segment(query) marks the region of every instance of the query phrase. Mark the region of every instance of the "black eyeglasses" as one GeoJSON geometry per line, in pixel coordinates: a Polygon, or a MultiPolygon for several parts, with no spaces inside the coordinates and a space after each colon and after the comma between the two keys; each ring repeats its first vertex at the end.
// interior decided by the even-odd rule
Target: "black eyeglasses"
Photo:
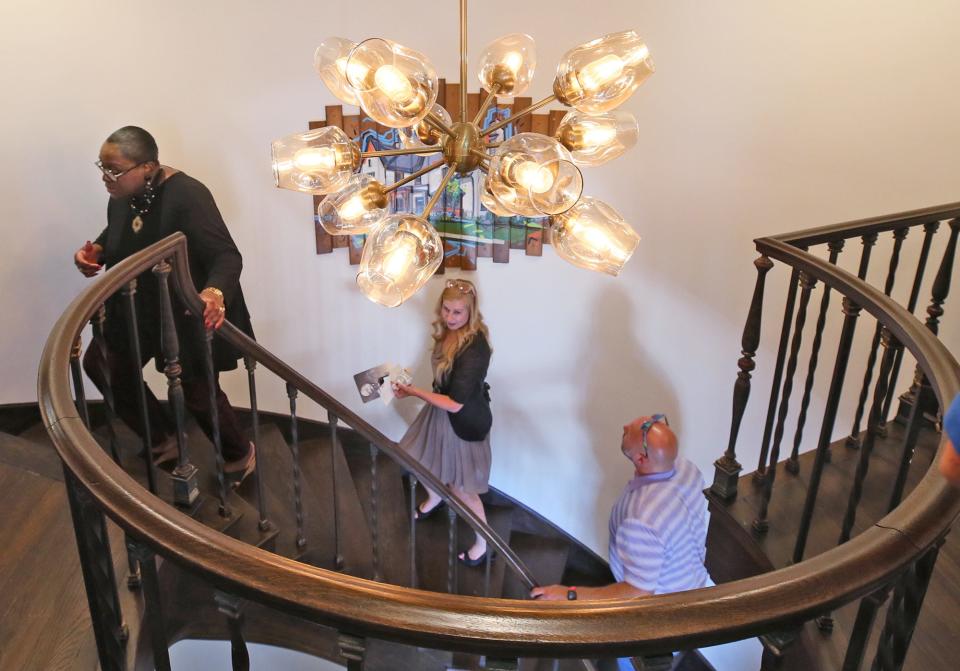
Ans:
{"type": "Polygon", "coordinates": [[[659,413],[652,416],[641,424],[642,438],[642,445],[645,457],[649,457],[647,439],[648,432],[655,423],[660,422],[664,423],[666,426],[670,426],[666,414],[659,413]]]}
{"type": "Polygon", "coordinates": [[[123,176],[137,167],[144,164],[145,162],[138,163],[135,165],[125,170],[119,171],[104,166],[101,160],[97,160],[94,164],[109,181],[116,182],[123,176]]]}

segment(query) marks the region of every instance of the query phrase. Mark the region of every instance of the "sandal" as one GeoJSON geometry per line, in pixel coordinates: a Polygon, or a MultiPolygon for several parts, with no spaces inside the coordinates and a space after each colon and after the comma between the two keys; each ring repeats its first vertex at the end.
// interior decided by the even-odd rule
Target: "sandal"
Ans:
{"type": "Polygon", "coordinates": [[[483,553],[474,559],[469,556],[469,550],[458,554],[458,560],[463,564],[469,567],[475,567],[479,566],[487,560],[488,554],[493,558],[493,553],[488,547],[483,553]]]}
{"type": "Polygon", "coordinates": [[[434,515],[447,504],[442,498],[439,503],[432,508],[426,511],[422,510],[419,504],[416,506],[414,518],[419,521],[428,519],[434,515]]]}

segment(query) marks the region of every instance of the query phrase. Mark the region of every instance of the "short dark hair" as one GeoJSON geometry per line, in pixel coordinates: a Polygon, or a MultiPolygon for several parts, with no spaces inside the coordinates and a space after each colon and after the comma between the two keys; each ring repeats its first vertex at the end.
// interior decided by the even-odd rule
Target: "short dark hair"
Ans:
{"type": "Polygon", "coordinates": [[[144,129],[136,126],[126,126],[114,131],[105,142],[117,145],[125,157],[139,164],[151,161],[158,162],[158,146],[152,135],[144,129]]]}

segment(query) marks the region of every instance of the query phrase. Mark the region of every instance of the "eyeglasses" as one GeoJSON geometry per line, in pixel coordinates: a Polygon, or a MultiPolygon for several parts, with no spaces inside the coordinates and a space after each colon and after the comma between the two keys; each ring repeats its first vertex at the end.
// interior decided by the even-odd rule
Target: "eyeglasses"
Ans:
{"type": "Polygon", "coordinates": [[[144,164],[145,162],[138,163],[135,165],[125,170],[119,171],[104,166],[101,160],[97,160],[94,164],[109,181],[116,182],[123,176],[137,167],[144,164]]]}
{"type": "Polygon", "coordinates": [[[446,288],[455,288],[462,293],[466,293],[475,294],[475,288],[470,282],[458,279],[451,279],[446,282],[446,288]]]}
{"type": "Polygon", "coordinates": [[[664,423],[667,426],[669,426],[669,422],[665,414],[655,414],[641,424],[642,438],[642,445],[645,457],[649,457],[647,439],[648,432],[655,423],[660,422],[664,423]]]}

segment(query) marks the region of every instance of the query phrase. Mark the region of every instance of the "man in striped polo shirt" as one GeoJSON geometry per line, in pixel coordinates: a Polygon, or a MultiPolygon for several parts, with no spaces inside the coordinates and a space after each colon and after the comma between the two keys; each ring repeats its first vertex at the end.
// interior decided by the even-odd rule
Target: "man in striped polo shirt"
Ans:
{"type": "Polygon", "coordinates": [[[707,502],[702,492],[705,487],[703,478],[696,466],[678,455],[678,440],[663,415],[641,416],[624,427],[621,450],[634,467],[635,473],[611,511],[610,524],[609,558],[611,570],[617,582],[601,587],[583,587],[556,585],[533,588],[531,596],[542,600],[627,598],[695,589],[712,584],[704,564],[708,517],[707,502]]]}

